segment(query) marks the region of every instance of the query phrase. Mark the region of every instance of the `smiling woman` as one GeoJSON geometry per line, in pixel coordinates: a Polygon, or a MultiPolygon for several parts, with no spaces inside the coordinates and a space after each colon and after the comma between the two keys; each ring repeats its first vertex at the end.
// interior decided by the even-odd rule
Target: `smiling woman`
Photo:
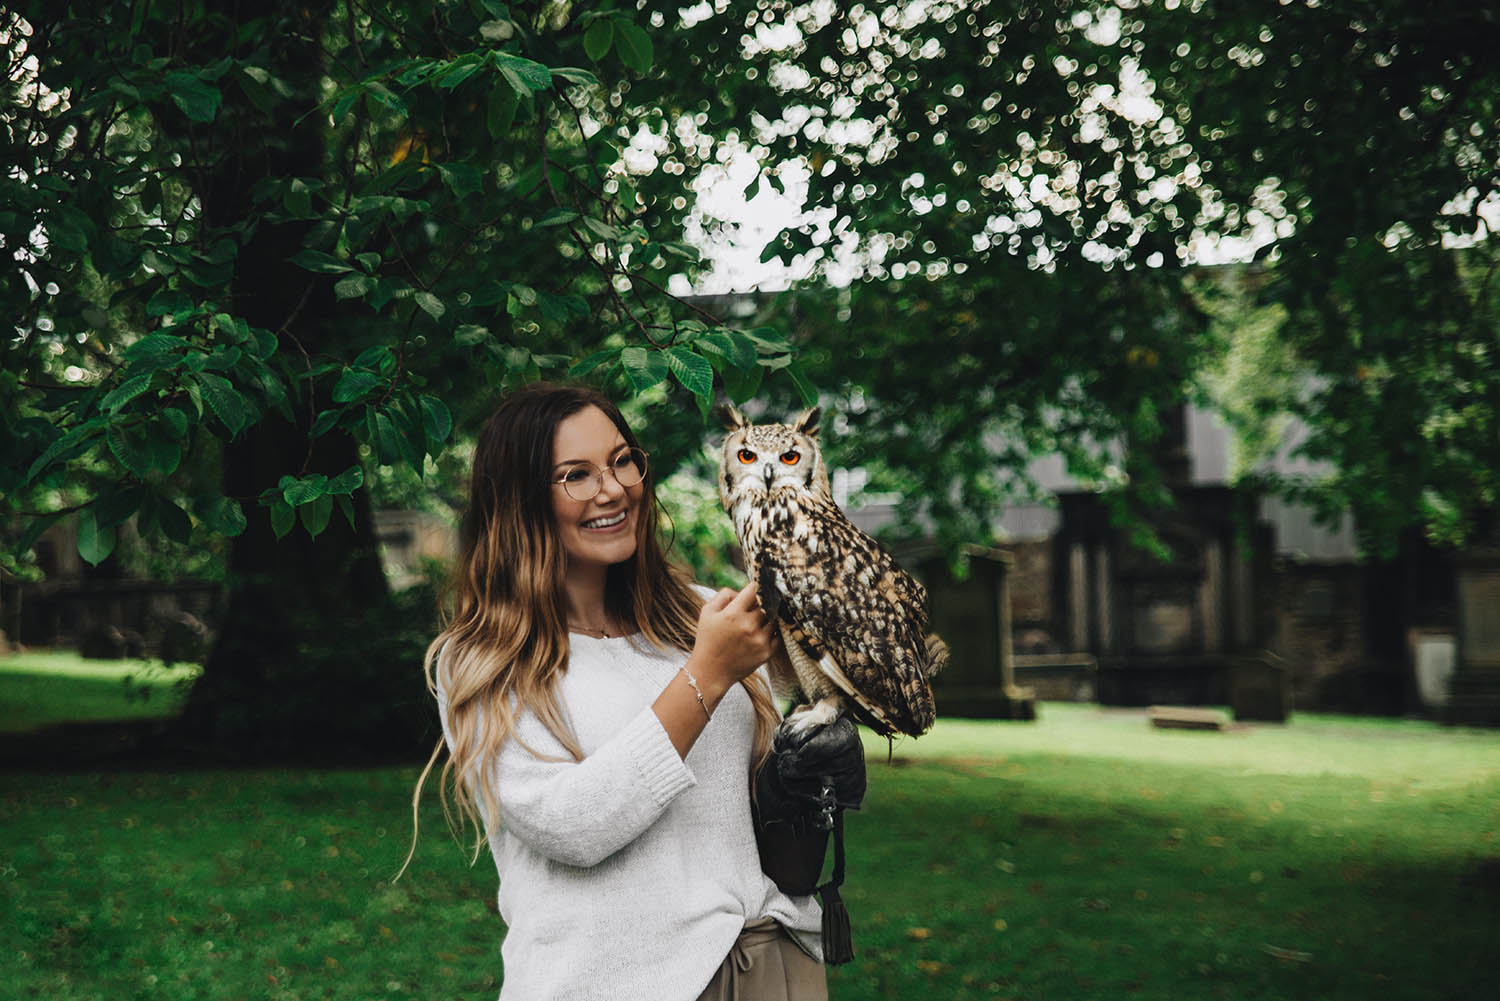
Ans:
{"type": "Polygon", "coordinates": [[[597,406],[589,406],[559,422],[553,441],[554,468],[553,511],[561,544],[566,554],[569,599],[568,620],[570,630],[601,636],[622,634],[620,624],[610,622],[601,608],[597,616],[573,600],[587,601],[587,595],[604,595],[603,581],[608,567],[623,563],[635,554],[638,513],[644,490],[645,452],[627,442],[616,424],[597,406]]]}
{"type": "Polygon", "coordinates": [[[778,715],[763,668],[777,644],[752,590],[707,592],[669,562],[658,537],[657,503],[646,454],[612,401],[584,387],[534,385],[509,395],[483,429],[476,448],[454,618],[430,646],[425,669],[439,708],[448,752],[441,784],[491,847],[500,874],[499,909],[505,924],[503,998],[676,999],[825,997],[818,903],[809,895],[787,896],[761,871],[750,802],[751,775],[768,754],[778,715]]]}

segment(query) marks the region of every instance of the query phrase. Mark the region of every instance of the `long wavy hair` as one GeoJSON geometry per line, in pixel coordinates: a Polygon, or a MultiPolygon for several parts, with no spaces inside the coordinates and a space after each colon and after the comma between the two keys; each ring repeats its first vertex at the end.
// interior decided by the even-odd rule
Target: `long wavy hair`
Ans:
{"type": "MultiPolygon", "coordinates": [[[[541,383],[508,394],[482,430],[473,460],[469,502],[454,579],[452,615],[426,652],[424,668],[430,692],[444,691],[451,745],[439,782],[445,815],[457,834],[459,825],[450,805],[456,803],[464,823],[474,825],[476,857],[487,832],[498,825],[498,805],[493,784],[481,780],[485,767],[516,734],[517,718],[530,711],[575,761],[584,757],[557,699],[557,684],[569,666],[565,556],[556,528],[551,493],[554,435],[560,422],[592,405],[608,416],[631,448],[640,445],[619,410],[606,396],[586,387],[541,383]]],[[[670,562],[663,542],[653,477],[649,469],[643,482],[634,556],[606,571],[606,609],[610,619],[637,630],[655,647],[691,651],[702,601],[687,572],[670,562]]],[[[766,760],[779,714],[769,686],[758,673],[741,682],[755,709],[753,768],[766,760]]],[[[413,794],[414,846],[418,800],[446,742],[440,738],[413,794]]]]}

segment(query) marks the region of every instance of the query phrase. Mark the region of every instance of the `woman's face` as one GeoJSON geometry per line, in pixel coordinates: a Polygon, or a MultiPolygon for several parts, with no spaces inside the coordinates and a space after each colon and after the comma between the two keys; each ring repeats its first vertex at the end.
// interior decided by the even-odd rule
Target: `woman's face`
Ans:
{"type": "Polygon", "coordinates": [[[571,567],[590,564],[608,566],[627,561],[636,551],[636,528],[644,487],[643,482],[623,488],[609,470],[618,454],[629,445],[607,414],[592,405],[559,422],[554,437],[551,495],[558,534],[571,567]],[[570,470],[590,466],[603,473],[598,493],[584,502],[573,499],[557,481],[570,470]]]}

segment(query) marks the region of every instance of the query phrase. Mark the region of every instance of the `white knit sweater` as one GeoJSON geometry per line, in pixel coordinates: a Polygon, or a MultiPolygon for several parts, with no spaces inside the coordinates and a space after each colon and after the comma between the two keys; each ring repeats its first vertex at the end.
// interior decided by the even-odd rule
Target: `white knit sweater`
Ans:
{"type": "MultiPolygon", "coordinates": [[[[781,922],[806,951],[821,959],[821,912],[814,897],[787,897],[761,872],[752,825],[748,780],[754,720],[749,696],[737,685],[723,699],[684,763],[650,706],[686,661],[685,652],[655,650],[639,636],[603,639],[571,634],[569,664],[557,693],[585,759],[545,762],[510,739],[490,769],[499,800],[501,826],[488,832],[499,875],[499,912],[508,929],[502,945],[503,979],[500,1001],[632,1001],[693,1001],[706,986],[746,923],[766,916],[781,922]]],[[[521,715],[518,737],[540,755],[569,757],[533,715],[521,715]]],[[[440,686],[439,704],[446,735],[448,718],[440,686]]]]}

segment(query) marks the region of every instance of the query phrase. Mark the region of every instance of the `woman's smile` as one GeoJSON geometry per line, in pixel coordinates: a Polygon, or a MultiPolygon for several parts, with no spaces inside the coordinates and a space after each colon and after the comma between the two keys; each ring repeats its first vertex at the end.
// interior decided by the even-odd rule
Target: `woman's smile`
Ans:
{"type": "Polygon", "coordinates": [[[582,523],[582,527],[586,530],[596,532],[605,532],[617,529],[626,524],[630,513],[630,509],[621,509],[620,511],[588,520],[582,523]]]}

